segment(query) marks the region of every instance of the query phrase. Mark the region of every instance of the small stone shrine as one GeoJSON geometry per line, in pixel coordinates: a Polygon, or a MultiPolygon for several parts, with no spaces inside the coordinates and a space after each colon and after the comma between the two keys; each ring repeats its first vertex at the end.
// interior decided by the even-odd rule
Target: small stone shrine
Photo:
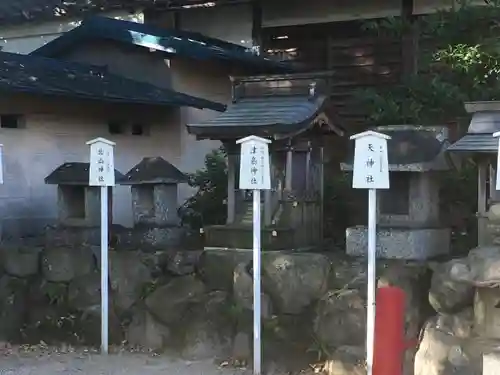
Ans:
{"type": "Polygon", "coordinates": [[[328,95],[325,74],[294,74],[286,75],[233,78],[233,101],[225,112],[216,118],[200,124],[188,124],[188,131],[199,139],[221,140],[228,155],[228,178],[227,221],[226,225],[214,225],[205,228],[205,249],[216,250],[238,249],[243,250],[252,249],[252,192],[239,189],[240,145],[235,144],[237,140],[252,135],[272,140],[269,146],[270,160],[271,189],[262,192],[262,213],[261,242],[263,250],[306,250],[320,247],[322,243],[323,205],[323,143],[326,137],[333,136],[333,141],[344,133],[328,95]]]}
{"type": "MultiPolygon", "coordinates": [[[[377,256],[381,258],[421,260],[448,253],[450,249],[450,228],[443,225],[440,211],[439,198],[440,188],[438,178],[439,172],[449,170],[452,165],[444,153],[449,145],[447,127],[420,127],[399,125],[379,127],[373,130],[390,136],[388,143],[388,153],[390,180],[390,189],[377,191],[378,196],[377,203],[377,256]]],[[[366,255],[368,231],[366,226],[361,225],[346,229],[346,251],[348,255],[361,256],[366,255]]],[[[340,165],[344,171],[352,171],[352,155],[351,160],[340,165]]]]}
{"type": "MultiPolygon", "coordinates": [[[[59,234],[55,236],[65,244],[75,241],[80,243],[83,240],[92,244],[99,244],[101,214],[100,207],[100,187],[94,186],[89,186],[89,163],[79,162],[69,162],[61,165],[57,168],[45,178],[45,184],[57,185],[58,226],[54,230],[59,234]],[[69,237],[63,235],[65,232],[69,237]]],[[[108,202],[108,213],[109,223],[112,224],[112,187],[109,187],[108,202]]],[[[118,181],[124,177],[119,171],[115,170],[115,179],[118,181]]]]}
{"type": "Polygon", "coordinates": [[[465,103],[465,110],[473,115],[466,135],[449,147],[450,155],[461,156],[472,160],[476,163],[478,170],[478,206],[477,210],[478,226],[478,245],[500,244],[500,192],[496,191],[496,181],[498,138],[493,137],[494,133],[500,131],[500,102],[496,101],[489,102],[475,102],[465,103]]]}
{"type": "Polygon", "coordinates": [[[477,211],[478,225],[478,248],[470,251],[467,260],[468,265],[456,273],[462,275],[463,282],[469,282],[475,287],[474,310],[474,333],[481,338],[498,340],[500,345],[500,311],[499,307],[500,295],[499,281],[500,277],[500,192],[496,190],[497,158],[499,139],[492,136],[500,130],[500,101],[494,101],[490,102],[475,102],[465,103],[465,110],[473,115],[466,135],[448,148],[450,153],[474,160],[478,169],[478,207],[477,211]]]}
{"type": "Polygon", "coordinates": [[[158,246],[171,246],[178,245],[183,232],[180,226],[180,219],[177,212],[178,204],[178,184],[188,182],[188,177],[169,162],[160,157],[146,157],[126,174],[120,184],[131,186],[134,227],[128,239],[122,238],[122,241],[131,242],[138,242],[143,245],[158,246]]]}

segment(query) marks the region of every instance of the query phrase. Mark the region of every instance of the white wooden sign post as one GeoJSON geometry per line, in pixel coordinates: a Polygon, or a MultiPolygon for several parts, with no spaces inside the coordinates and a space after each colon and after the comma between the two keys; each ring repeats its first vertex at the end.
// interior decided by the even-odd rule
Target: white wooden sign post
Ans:
{"type": "Polygon", "coordinates": [[[353,170],[353,188],[358,189],[368,189],[369,193],[368,222],[368,265],[367,310],[366,358],[367,368],[367,375],[372,375],[373,371],[374,342],[375,326],[375,317],[376,303],[375,299],[376,291],[376,230],[377,220],[376,216],[377,206],[377,189],[389,189],[390,185],[389,180],[389,171],[387,147],[387,140],[391,138],[386,135],[372,131],[367,131],[351,136],[350,139],[355,140],[355,148],[353,170]]]}
{"type": "Polygon", "coordinates": [[[254,350],[253,371],[255,375],[261,375],[261,203],[260,190],[268,190],[271,188],[270,175],[269,154],[268,145],[272,141],[255,136],[250,136],[236,141],[237,144],[241,144],[239,189],[253,190],[253,328],[254,350]]]}
{"type": "Polygon", "coordinates": [[[4,183],[3,170],[3,146],[4,145],[0,144],[0,184],[2,184],[4,183]]]}
{"type": "Polygon", "coordinates": [[[500,190],[500,175],[499,171],[500,163],[500,132],[495,132],[493,135],[493,137],[498,138],[498,142],[497,159],[497,170],[496,177],[495,190],[500,190]]]}
{"type": "Polygon", "coordinates": [[[87,142],[90,148],[89,186],[101,186],[101,196],[100,200],[101,206],[101,353],[108,354],[108,286],[108,222],[108,186],[115,186],[115,177],[114,158],[113,151],[115,143],[103,138],[97,138],[87,142]]]}

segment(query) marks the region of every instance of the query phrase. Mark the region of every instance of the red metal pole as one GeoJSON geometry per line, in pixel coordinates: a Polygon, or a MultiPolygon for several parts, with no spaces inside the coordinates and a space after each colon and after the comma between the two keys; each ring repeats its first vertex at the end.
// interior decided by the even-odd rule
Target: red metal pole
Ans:
{"type": "Polygon", "coordinates": [[[402,289],[395,287],[382,287],[377,290],[376,303],[375,340],[374,354],[373,375],[401,375],[403,371],[404,352],[406,348],[404,328],[405,330],[405,294],[402,289]]]}

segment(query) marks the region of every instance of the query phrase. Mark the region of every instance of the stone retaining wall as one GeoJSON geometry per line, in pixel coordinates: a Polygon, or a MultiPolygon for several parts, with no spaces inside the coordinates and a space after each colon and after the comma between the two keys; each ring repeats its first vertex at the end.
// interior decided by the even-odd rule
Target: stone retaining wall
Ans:
{"type": "MultiPolygon", "coordinates": [[[[205,251],[165,251],[149,252],[112,250],[109,255],[110,265],[110,340],[116,344],[125,343],[131,347],[160,351],[168,349],[176,350],[181,356],[192,359],[213,358],[233,361],[237,364],[251,362],[252,314],[252,252],[215,250],[205,251]]],[[[363,372],[366,311],[366,264],[362,260],[318,253],[269,252],[262,255],[262,308],[264,351],[265,362],[272,358],[293,367],[300,361],[303,365],[319,360],[326,360],[326,370],[335,375],[350,375],[349,368],[363,372]]],[[[35,247],[3,246],[2,251],[2,273],[0,279],[0,340],[35,344],[42,340],[49,344],[61,343],[98,345],[100,338],[100,281],[98,249],[91,247],[35,247]]],[[[407,311],[406,334],[408,339],[415,339],[426,316],[426,297],[428,288],[428,273],[425,264],[397,261],[379,261],[378,266],[379,285],[398,285],[407,293],[407,311]]],[[[406,367],[413,369],[413,358],[410,352],[406,367]]]]}

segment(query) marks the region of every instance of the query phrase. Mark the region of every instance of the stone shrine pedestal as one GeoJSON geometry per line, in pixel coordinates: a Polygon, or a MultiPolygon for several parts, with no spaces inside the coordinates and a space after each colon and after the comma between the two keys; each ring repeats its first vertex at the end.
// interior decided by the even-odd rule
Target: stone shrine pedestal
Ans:
{"type": "MultiPolygon", "coordinates": [[[[392,259],[424,260],[434,256],[449,254],[451,229],[447,228],[417,228],[377,227],[377,258],[392,259]]],[[[368,246],[368,229],[365,225],[347,228],[346,233],[346,251],[349,256],[367,256],[366,250],[368,246]]]]}

